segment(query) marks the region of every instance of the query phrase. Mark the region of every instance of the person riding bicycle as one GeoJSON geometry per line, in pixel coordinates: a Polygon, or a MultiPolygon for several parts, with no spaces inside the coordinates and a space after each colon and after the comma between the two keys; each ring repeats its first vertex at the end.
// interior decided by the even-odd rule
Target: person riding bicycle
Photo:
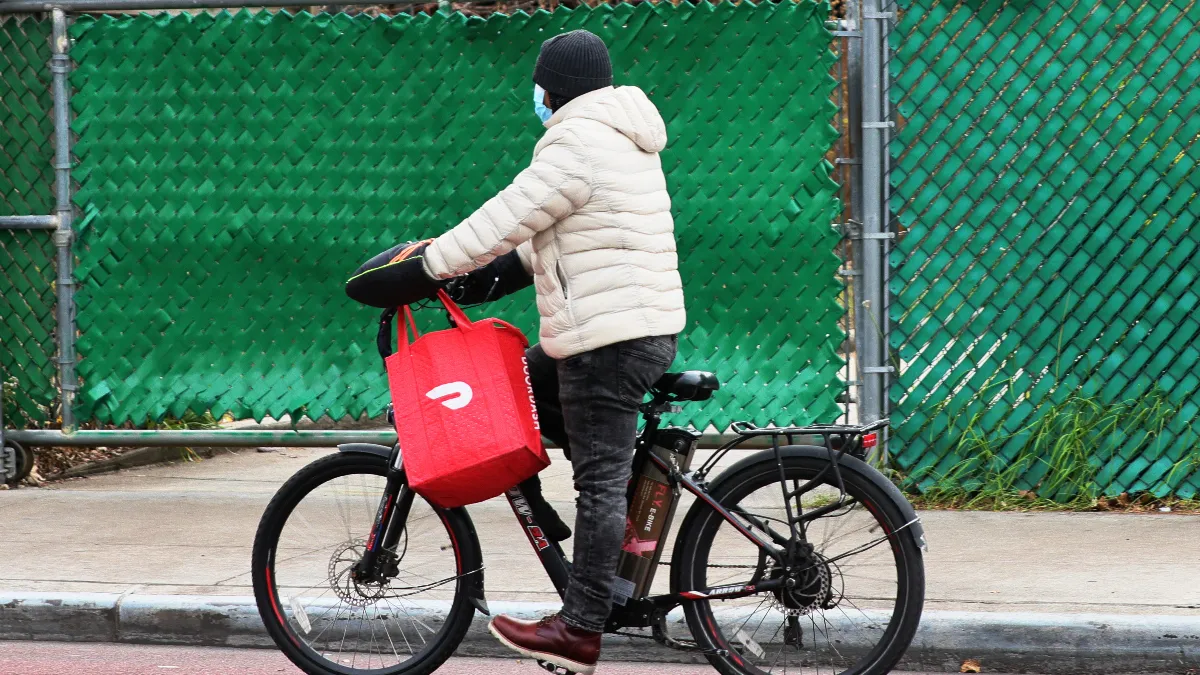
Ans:
{"type": "MultiPolygon", "coordinates": [[[[534,149],[532,162],[504,189],[454,228],[431,241],[398,245],[367,261],[347,284],[347,293],[357,301],[383,308],[421,301],[446,286],[458,302],[489,301],[533,284],[536,288],[540,339],[526,354],[543,434],[564,449],[572,462],[578,498],[572,572],[561,612],[534,623],[499,615],[489,628],[505,645],[525,655],[586,675],[592,674],[599,655],[601,635],[612,608],[614,579],[625,529],[627,484],[630,480],[639,407],[646,393],[671,364],[686,318],[669,194],[659,155],[668,141],[663,119],[641,88],[614,85],[611,61],[603,40],[584,29],[555,36],[542,44],[533,77],[535,111],[547,130],[534,149]]],[[[536,476],[521,484],[552,539],[562,541],[571,535],[542,497],[536,476]]]]}

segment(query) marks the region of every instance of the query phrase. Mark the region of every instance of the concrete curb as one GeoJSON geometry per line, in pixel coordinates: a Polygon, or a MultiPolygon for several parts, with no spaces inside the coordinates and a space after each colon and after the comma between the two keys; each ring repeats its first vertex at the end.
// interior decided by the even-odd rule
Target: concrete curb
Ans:
{"type": "MultiPolygon", "coordinates": [[[[977,659],[987,672],[1036,670],[1048,674],[1158,673],[1183,671],[1200,666],[1200,616],[955,612],[928,611],[902,665],[907,669],[957,672],[964,659],[977,659]]],[[[268,648],[273,645],[260,622],[253,597],[178,596],[84,593],[0,593],[0,639],[29,640],[98,641],[268,648]]],[[[694,655],[668,650],[648,640],[606,635],[604,652],[608,659],[662,662],[704,662],[694,655]]],[[[506,656],[510,654],[486,632],[487,618],[478,613],[458,653],[475,656],[506,656]]],[[[491,602],[491,611],[535,618],[555,610],[558,606],[541,603],[491,602]]],[[[686,635],[686,628],[678,611],[672,615],[672,635],[686,635]]]]}

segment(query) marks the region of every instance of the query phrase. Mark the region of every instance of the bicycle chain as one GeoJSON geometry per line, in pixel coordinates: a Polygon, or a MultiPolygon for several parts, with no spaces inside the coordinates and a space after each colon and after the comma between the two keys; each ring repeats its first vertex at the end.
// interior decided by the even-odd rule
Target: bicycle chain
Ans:
{"type": "MultiPolygon", "coordinates": [[[[709,568],[738,569],[757,569],[759,565],[744,565],[722,564],[711,564],[706,566],[709,568]]],[[[672,561],[661,561],[657,564],[660,566],[672,566],[672,561]]]]}

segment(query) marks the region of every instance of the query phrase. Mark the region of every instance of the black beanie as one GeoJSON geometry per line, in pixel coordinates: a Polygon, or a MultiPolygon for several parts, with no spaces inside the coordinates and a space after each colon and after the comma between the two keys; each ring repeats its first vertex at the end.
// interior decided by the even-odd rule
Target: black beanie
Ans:
{"type": "Polygon", "coordinates": [[[534,72],[534,82],[550,93],[569,100],[588,92],[612,85],[612,67],[607,47],[599,37],[588,31],[580,29],[554,36],[543,43],[534,72]]]}

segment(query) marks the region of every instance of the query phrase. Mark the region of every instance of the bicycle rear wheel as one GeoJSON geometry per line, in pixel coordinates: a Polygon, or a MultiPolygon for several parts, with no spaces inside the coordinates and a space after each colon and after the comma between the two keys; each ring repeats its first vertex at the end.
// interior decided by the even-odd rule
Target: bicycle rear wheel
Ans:
{"type": "MultiPolygon", "coordinates": [[[[915,525],[903,497],[866,464],[848,455],[838,464],[848,499],[844,506],[806,523],[803,541],[812,545],[812,553],[791,567],[776,563],[717,513],[698,501],[681,528],[673,560],[674,586],[677,591],[762,583],[766,580],[783,580],[792,586],[731,600],[699,600],[683,605],[688,624],[699,645],[714,652],[707,658],[723,675],[883,675],[891,671],[909,645],[919,623],[924,593],[923,557],[913,532],[902,531],[915,525]]],[[[710,494],[725,508],[751,517],[738,517],[747,528],[764,535],[767,528],[790,539],[779,465],[773,452],[763,452],[737,465],[714,481],[710,494]]],[[[836,502],[839,494],[828,454],[820,448],[784,448],[783,472],[789,492],[816,478],[817,487],[800,498],[804,512],[836,502]]]]}
{"type": "Polygon", "coordinates": [[[254,543],[252,577],[260,615],[276,645],[299,667],[311,675],[427,675],[437,669],[460,643],[470,624],[474,612],[467,585],[483,572],[475,531],[465,511],[440,509],[417,497],[394,550],[395,566],[386,583],[358,583],[350,573],[359,560],[385,492],[388,465],[385,457],[356,453],[337,453],[311,463],[283,485],[264,512],[254,543]]]}

